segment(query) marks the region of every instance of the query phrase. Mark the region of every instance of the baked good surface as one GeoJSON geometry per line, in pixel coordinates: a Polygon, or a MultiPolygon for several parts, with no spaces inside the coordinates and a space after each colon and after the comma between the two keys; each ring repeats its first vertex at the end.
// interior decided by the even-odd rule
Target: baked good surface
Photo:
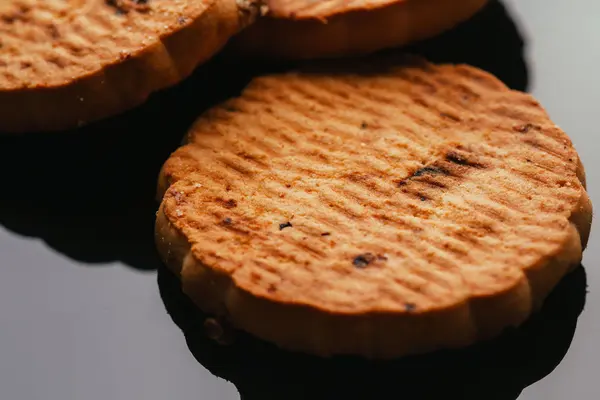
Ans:
{"type": "Polygon", "coordinates": [[[113,115],[140,104],[153,92],[179,82],[220,49],[229,38],[254,19],[258,10],[254,1],[218,0],[10,0],[0,2],[0,132],[48,131],[71,128],[113,115]]]}
{"type": "Polygon", "coordinates": [[[593,208],[585,189],[585,172],[572,142],[531,95],[510,90],[490,74],[466,65],[434,65],[418,59],[386,57],[376,59],[338,60],[297,71],[255,78],[240,95],[202,114],[189,133],[186,145],[177,150],[163,166],[157,192],[162,201],[157,217],[155,241],[166,265],[180,277],[183,290],[200,308],[252,334],[285,348],[319,355],[354,354],[372,358],[389,358],[443,348],[463,346],[498,335],[506,327],[519,325],[535,311],[563,276],[579,263],[589,235],[593,208]]]}
{"type": "Polygon", "coordinates": [[[293,59],[306,59],[364,54],[388,48],[401,46],[439,34],[468,19],[486,4],[485,0],[322,0],[265,0],[269,10],[266,18],[262,18],[254,25],[240,33],[232,42],[232,49],[243,56],[293,59]]]}

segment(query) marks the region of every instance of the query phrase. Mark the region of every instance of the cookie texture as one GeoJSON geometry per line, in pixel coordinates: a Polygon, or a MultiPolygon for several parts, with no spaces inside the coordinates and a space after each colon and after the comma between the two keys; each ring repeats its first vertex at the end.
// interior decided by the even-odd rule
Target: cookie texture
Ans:
{"type": "Polygon", "coordinates": [[[297,71],[254,78],[241,95],[205,112],[193,126],[183,147],[174,152],[162,169],[157,192],[161,202],[156,224],[156,243],[166,265],[180,277],[183,291],[204,311],[283,348],[324,356],[351,354],[374,358],[386,358],[462,346],[496,336],[507,327],[520,325],[534,312],[564,275],[579,264],[589,236],[593,208],[586,192],[584,169],[568,136],[552,121],[539,103],[528,94],[513,91],[486,72],[464,65],[434,65],[421,60],[389,57],[380,59],[340,60],[297,71]]]}
{"type": "Polygon", "coordinates": [[[238,35],[232,42],[232,51],[244,56],[292,59],[305,59],[363,54],[387,48],[396,47],[434,36],[449,29],[472,16],[486,4],[486,0],[322,0],[265,0],[269,11],[266,17],[238,35]]]}
{"type": "Polygon", "coordinates": [[[0,3],[0,132],[50,131],[71,128],[122,112],[143,102],[154,91],[173,85],[189,75],[195,67],[209,58],[223,46],[229,38],[254,19],[258,11],[255,1],[212,0],[9,0],[0,3]]]}

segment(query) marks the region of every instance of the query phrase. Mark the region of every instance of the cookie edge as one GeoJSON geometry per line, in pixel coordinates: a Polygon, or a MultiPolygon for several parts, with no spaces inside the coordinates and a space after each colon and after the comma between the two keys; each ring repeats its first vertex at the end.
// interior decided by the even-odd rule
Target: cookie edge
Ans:
{"type": "Polygon", "coordinates": [[[232,57],[301,60],[362,55],[390,48],[398,47],[436,36],[469,19],[485,7],[489,0],[463,0],[456,2],[445,0],[410,0],[397,2],[377,8],[336,13],[329,16],[288,20],[267,16],[252,26],[236,35],[227,48],[227,53],[232,57]],[[356,36],[349,38],[348,32],[354,32],[356,36]],[[381,29],[382,25],[390,29],[381,29]],[[428,11],[435,8],[436,12],[428,11]]]}
{"type": "MultiPolygon", "coordinates": [[[[239,0],[220,0],[212,2],[200,16],[188,25],[157,38],[155,42],[124,58],[59,86],[35,87],[18,90],[0,90],[0,134],[20,134],[32,132],[51,132],[77,128],[117,115],[141,105],[154,93],[175,85],[191,75],[195,69],[221,51],[234,35],[255,21],[259,13],[240,5],[239,0]],[[119,82],[131,82],[142,81],[137,87],[120,90],[119,82]],[[140,70],[146,75],[146,79],[139,80],[140,70]],[[198,43],[197,36],[205,39],[198,43]]],[[[253,4],[261,4],[262,0],[248,0],[253,4]]]]}

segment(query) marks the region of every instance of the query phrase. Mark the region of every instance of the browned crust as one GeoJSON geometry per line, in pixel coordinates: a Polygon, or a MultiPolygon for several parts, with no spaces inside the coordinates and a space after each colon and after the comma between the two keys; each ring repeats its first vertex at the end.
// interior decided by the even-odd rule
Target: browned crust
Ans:
{"type": "Polygon", "coordinates": [[[181,289],[202,309],[217,315],[225,315],[239,327],[263,339],[271,341],[288,350],[302,351],[323,356],[338,354],[358,354],[370,358],[389,358],[432,351],[437,349],[467,346],[479,340],[496,337],[506,326],[518,326],[528,318],[532,311],[537,310],[550,292],[563,277],[580,263],[583,249],[588,240],[591,224],[592,206],[586,193],[582,192],[582,202],[572,213],[570,234],[558,253],[550,255],[542,264],[530,269],[520,285],[503,294],[488,298],[478,298],[435,313],[411,315],[397,315],[380,313],[358,316],[329,314],[307,307],[271,302],[253,295],[236,286],[230,277],[219,273],[196,260],[184,235],[170,223],[161,206],[158,213],[156,227],[156,241],[158,250],[168,268],[180,277],[185,274],[181,289]],[[272,325],[270,321],[277,321],[277,326],[272,325]]]}
{"type": "Polygon", "coordinates": [[[268,57],[290,59],[305,59],[365,54],[383,49],[401,46],[437,35],[468,19],[487,4],[487,0],[409,0],[388,2],[383,6],[374,8],[352,9],[342,12],[338,9],[328,15],[308,15],[296,14],[292,17],[289,10],[285,10],[274,16],[264,18],[235,37],[232,41],[230,49],[233,54],[252,57],[268,57]]]}
{"type": "MultiPolygon", "coordinates": [[[[575,174],[581,183],[578,200],[567,214],[569,219],[564,240],[533,265],[528,265],[519,281],[502,291],[469,298],[450,307],[433,309],[422,313],[399,313],[378,311],[356,314],[284,302],[270,301],[238,286],[232,277],[200,262],[185,235],[178,227],[182,224],[175,215],[168,216],[165,212],[167,196],[163,197],[171,185],[164,168],[159,178],[158,197],[163,199],[157,215],[156,228],[156,244],[164,262],[182,280],[182,290],[205,312],[224,317],[237,327],[289,350],[301,351],[324,356],[339,354],[357,354],[371,358],[390,358],[435,350],[441,348],[461,347],[496,336],[508,326],[518,326],[540,307],[549,293],[564,276],[580,263],[589,237],[592,220],[592,205],[585,188],[585,172],[581,160],[575,159],[575,174]]],[[[489,76],[481,72],[481,78],[489,76]]]]}
{"type": "Polygon", "coordinates": [[[256,14],[239,8],[236,0],[221,0],[213,2],[200,17],[188,23],[180,29],[172,31],[123,59],[58,86],[25,88],[17,90],[0,90],[0,133],[18,133],[40,131],[55,131],[79,127],[104,118],[118,114],[141,104],[154,92],[172,86],[190,75],[196,67],[209,59],[225,45],[229,38],[250,22],[256,14]]]}

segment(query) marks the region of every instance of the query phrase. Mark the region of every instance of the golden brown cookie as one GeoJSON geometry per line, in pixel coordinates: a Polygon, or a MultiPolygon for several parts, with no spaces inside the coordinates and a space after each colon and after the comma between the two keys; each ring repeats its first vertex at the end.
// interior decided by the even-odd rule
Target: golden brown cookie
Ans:
{"type": "Polygon", "coordinates": [[[224,45],[228,39],[254,18],[258,9],[254,0],[9,0],[0,2],[0,132],[47,131],[76,127],[123,111],[140,104],[154,91],[173,85],[189,75],[197,65],[208,59],[224,45]]]}
{"type": "Polygon", "coordinates": [[[583,166],[568,136],[554,124],[533,96],[511,90],[486,72],[464,65],[434,65],[416,60],[404,63],[389,57],[385,63],[337,60],[324,67],[255,78],[238,98],[232,99],[204,113],[189,132],[188,143],[176,151],[164,165],[159,182],[160,207],[156,227],[156,244],[166,264],[181,278],[183,290],[203,310],[229,321],[233,326],[289,349],[322,355],[347,354],[384,358],[466,345],[498,335],[506,327],[519,325],[538,309],[550,291],[580,261],[589,236],[593,208],[586,192],[583,166]]]}
{"type": "Polygon", "coordinates": [[[487,0],[266,0],[269,10],[267,17],[262,19],[248,29],[240,33],[232,42],[232,50],[245,56],[293,59],[304,59],[362,54],[399,46],[434,36],[469,18],[484,6],[487,0]]]}

